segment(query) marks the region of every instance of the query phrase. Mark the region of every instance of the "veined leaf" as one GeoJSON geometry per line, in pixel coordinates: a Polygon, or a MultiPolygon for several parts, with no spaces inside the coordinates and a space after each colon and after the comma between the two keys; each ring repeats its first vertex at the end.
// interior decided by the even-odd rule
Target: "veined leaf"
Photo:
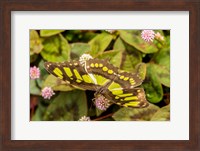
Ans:
{"type": "Polygon", "coordinates": [[[44,67],[44,60],[42,60],[39,62],[39,66],[38,66],[40,70],[40,78],[36,79],[37,83],[40,88],[42,87],[44,81],[49,74],[48,73],[44,67]]]}
{"type": "Polygon", "coordinates": [[[155,68],[151,65],[153,64],[147,64],[147,73],[146,78],[142,85],[143,85],[143,86],[145,90],[146,96],[148,101],[152,103],[157,103],[161,101],[163,97],[163,91],[162,86],[156,73],[155,68]]]}
{"type": "Polygon", "coordinates": [[[110,63],[117,67],[120,67],[122,59],[122,51],[118,50],[109,50],[111,51],[107,51],[98,56],[97,57],[97,58],[102,59],[108,59],[110,63]]]}
{"type": "Polygon", "coordinates": [[[114,114],[112,117],[117,121],[147,121],[151,120],[152,117],[159,109],[160,108],[155,105],[151,104],[148,107],[144,108],[130,108],[124,107],[120,109],[116,112],[114,114]]]}
{"type": "Polygon", "coordinates": [[[43,119],[46,121],[72,121],[76,120],[75,121],[79,120],[82,116],[87,116],[87,104],[85,92],[80,90],[73,90],[75,91],[65,92],[60,92],[60,93],[53,101],[48,107],[46,111],[43,119]]]}
{"type": "Polygon", "coordinates": [[[60,33],[66,30],[52,30],[48,29],[46,30],[40,30],[40,36],[43,37],[47,37],[55,35],[60,33]]]}
{"type": "Polygon", "coordinates": [[[103,52],[108,46],[109,45],[113,38],[113,36],[107,33],[102,33],[98,35],[93,38],[89,43],[91,47],[91,52],[89,53],[93,56],[97,56],[98,54],[102,54],[103,52]]]}
{"type": "Polygon", "coordinates": [[[135,71],[135,69],[136,65],[142,61],[142,58],[140,52],[136,51],[130,52],[132,53],[127,53],[127,51],[124,51],[122,55],[122,60],[121,67],[119,67],[123,70],[131,72],[135,71]]]}
{"type": "Polygon", "coordinates": [[[165,67],[169,70],[170,68],[170,48],[164,48],[160,50],[158,51],[160,52],[158,52],[153,56],[152,61],[156,63],[157,64],[161,65],[165,67]]]}
{"type": "Polygon", "coordinates": [[[52,75],[49,75],[44,82],[43,87],[50,87],[55,91],[70,91],[74,89],[72,86],[64,82],[57,78],[52,75]]]}
{"type": "Polygon", "coordinates": [[[154,73],[158,78],[159,81],[164,85],[168,87],[170,87],[170,73],[169,69],[165,66],[160,65],[151,63],[152,69],[153,67],[155,72],[154,73]]]}
{"type": "Polygon", "coordinates": [[[37,32],[37,31],[34,30],[30,30],[30,55],[39,54],[43,48],[42,42],[37,32]]]}
{"type": "Polygon", "coordinates": [[[170,119],[170,104],[161,108],[155,113],[151,119],[151,121],[169,121],[170,119]]]}
{"type": "Polygon", "coordinates": [[[85,53],[88,53],[91,49],[89,44],[85,43],[72,43],[71,46],[71,53],[72,59],[77,59],[78,58],[85,53]]]}
{"type": "Polygon", "coordinates": [[[120,51],[126,50],[126,48],[123,42],[120,37],[119,38],[118,37],[116,41],[115,41],[113,49],[116,50],[122,50],[120,51]]]}
{"type": "Polygon", "coordinates": [[[42,57],[46,60],[48,61],[57,62],[68,61],[70,58],[70,46],[65,38],[60,34],[59,35],[53,36],[45,39],[43,43],[44,47],[44,48],[41,53],[42,57]]]}
{"type": "Polygon", "coordinates": [[[120,36],[123,40],[124,41],[128,44],[135,48],[144,53],[154,53],[158,51],[158,49],[154,43],[148,43],[143,40],[140,35],[130,34],[129,32],[122,30],[120,30],[120,36]]]}
{"type": "Polygon", "coordinates": [[[41,93],[40,89],[37,85],[36,80],[30,80],[30,94],[37,95],[41,95],[41,93]]]}

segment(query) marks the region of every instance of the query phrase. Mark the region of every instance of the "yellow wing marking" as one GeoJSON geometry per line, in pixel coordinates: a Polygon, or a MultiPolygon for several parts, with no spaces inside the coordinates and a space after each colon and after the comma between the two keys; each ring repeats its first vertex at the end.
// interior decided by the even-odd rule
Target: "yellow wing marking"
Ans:
{"type": "Polygon", "coordinates": [[[52,71],[61,79],[63,79],[63,74],[61,70],[58,68],[56,68],[52,71]]]}
{"type": "Polygon", "coordinates": [[[134,94],[130,93],[126,93],[128,94],[123,94],[117,96],[122,97],[132,96],[134,94]]]}
{"type": "Polygon", "coordinates": [[[135,84],[135,80],[132,78],[129,79],[129,80],[132,86],[133,85],[135,84]]]}
{"type": "Polygon", "coordinates": [[[103,71],[107,71],[108,69],[108,68],[104,66],[102,69],[103,71]]]}
{"type": "Polygon", "coordinates": [[[77,83],[81,83],[82,81],[78,79],[76,81],[77,83]]]}
{"type": "Polygon", "coordinates": [[[110,80],[100,75],[98,75],[94,74],[94,78],[96,79],[98,85],[104,86],[102,85],[105,85],[109,80],[110,82],[110,80]]]}
{"type": "Polygon", "coordinates": [[[89,83],[93,83],[93,82],[92,78],[88,75],[83,75],[82,77],[84,81],[84,82],[89,83]]]}
{"type": "Polygon", "coordinates": [[[130,78],[128,77],[126,77],[122,80],[126,81],[130,78]]]}
{"type": "Polygon", "coordinates": [[[91,63],[90,66],[93,67],[94,67],[94,63],[91,63]]]}
{"type": "Polygon", "coordinates": [[[98,63],[95,63],[95,66],[96,68],[99,67],[98,63]]]}
{"type": "Polygon", "coordinates": [[[132,96],[131,97],[127,97],[123,100],[127,101],[136,100],[139,98],[136,96],[132,96]]]}
{"type": "Polygon", "coordinates": [[[103,63],[102,65],[100,62],[99,67],[103,67],[103,63]]]}
{"type": "Polygon", "coordinates": [[[115,83],[114,81],[109,85],[108,90],[112,92],[113,95],[118,95],[123,94],[123,92],[121,86],[117,83],[115,83]]]}
{"type": "Polygon", "coordinates": [[[130,107],[138,107],[140,103],[141,102],[129,102],[122,105],[126,107],[132,106],[130,107]]]}
{"type": "Polygon", "coordinates": [[[119,96],[115,96],[115,99],[119,99],[120,97],[119,96]]]}
{"type": "Polygon", "coordinates": [[[81,76],[77,70],[78,69],[73,69],[73,71],[77,79],[82,80],[83,80],[81,76]]]}
{"type": "Polygon", "coordinates": [[[113,74],[113,70],[108,70],[108,74],[113,74]]]}
{"type": "Polygon", "coordinates": [[[64,67],[64,70],[68,77],[72,77],[73,75],[73,73],[72,73],[70,68],[66,67],[64,67]]]}
{"type": "Polygon", "coordinates": [[[124,76],[120,76],[120,79],[124,79],[124,76]]]}

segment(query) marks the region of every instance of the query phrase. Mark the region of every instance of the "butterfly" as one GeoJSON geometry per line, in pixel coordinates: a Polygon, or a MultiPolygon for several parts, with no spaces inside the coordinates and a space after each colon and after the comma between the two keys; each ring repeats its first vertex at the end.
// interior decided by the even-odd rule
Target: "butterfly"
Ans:
{"type": "Polygon", "coordinates": [[[102,97],[108,100],[112,103],[122,106],[126,107],[141,108],[149,106],[145,96],[145,92],[143,88],[139,87],[142,83],[145,77],[146,71],[146,67],[144,63],[138,65],[136,73],[132,73],[121,71],[116,67],[105,60],[95,58],[87,60],[84,64],[79,61],[55,62],[45,62],[44,65],[45,69],[51,74],[73,86],[75,86],[83,89],[88,90],[96,91],[94,95],[96,99],[102,97]]]}

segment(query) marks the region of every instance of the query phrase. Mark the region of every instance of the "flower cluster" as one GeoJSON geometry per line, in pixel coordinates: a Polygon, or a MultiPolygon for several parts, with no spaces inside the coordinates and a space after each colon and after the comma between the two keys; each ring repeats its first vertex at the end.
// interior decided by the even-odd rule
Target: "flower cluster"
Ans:
{"type": "Polygon", "coordinates": [[[30,67],[30,77],[32,80],[37,79],[40,77],[40,69],[35,66],[34,67],[30,67]]]}
{"type": "Polygon", "coordinates": [[[153,30],[143,30],[141,34],[141,38],[145,41],[148,42],[152,41],[151,42],[154,40],[155,34],[153,30]]]}
{"type": "Polygon", "coordinates": [[[90,118],[91,117],[88,117],[84,116],[80,118],[79,121],[91,121],[90,118]]]}
{"type": "Polygon", "coordinates": [[[49,99],[55,94],[51,87],[46,87],[42,89],[42,97],[45,99],[49,99]]]}
{"type": "Polygon", "coordinates": [[[95,97],[95,106],[100,110],[105,111],[110,105],[110,101],[107,99],[102,95],[97,95],[99,96],[95,97]]]}
{"type": "Polygon", "coordinates": [[[89,54],[83,54],[79,59],[80,64],[83,65],[84,65],[87,60],[92,59],[94,58],[89,54]]]}

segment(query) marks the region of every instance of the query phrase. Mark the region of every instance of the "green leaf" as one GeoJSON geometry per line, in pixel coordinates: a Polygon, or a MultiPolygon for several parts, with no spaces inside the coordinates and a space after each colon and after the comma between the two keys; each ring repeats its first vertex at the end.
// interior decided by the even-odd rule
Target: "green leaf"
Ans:
{"type": "Polygon", "coordinates": [[[87,102],[85,92],[80,90],[73,90],[75,91],[65,92],[60,92],[60,93],[53,101],[48,107],[44,116],[44,120],[51,121],[51,120],[56,121],[75,121],[79,120],[82,116],[87,116],[87,102]]]}
{"type": "Polygon", "coordinates": [[[42,87],[44,88],[45,87],[50,87],[55,91],[70,91],[74,89],[71,85],[69,85],[63,81],[59,79],[52,75],[49,75],[44,82],[42,87]]]}
{"type": "Polygon", "coordinates": [[[37,54],[38,54],[42,51],[43,47],[42,42],[37,32],[38,31],[32,30],[30,30],[30,55],[37,54]]]}
{"type": "Polygon", "coordinates": [[[158,51],[158,49],[154,43],[148,43],[144,41],[141,37],[141,35],[132,34],[126,31],[122,30],[118,31],[120,32],[120,36],[123,40],[125,42],[135,48],[144,53],[154,53],[158,51]]]}
{"type": "Polygon", "coordinates": [[[156,63],[157,64],[161,65],[167,68],[168,69],[170,69],[170,48],[164,48],[162,49],[153,56],[152,61],[156,63]]]}
{"type": "Polygon", "coordinates": [[[131,72],[135,71],[135,66],[141,62],[142,62],[142,56],[141,52],[137,51],[135,48],[131,47],[127,44],[124,43],[121,39],[122,38],[118,38],[114,44],[114,49],[119,50],[122,52],[121,63],[120,68],[123,70],[131,72]]]}
{"type": "Polygon", "coordinates": [[[103,112],[106,112],[97,108],[96,109],[96,116],[100,116],[103,112]]]}
{"type": "Polygon", "coordinates": [[[144,80],[146,76],[146,64],[144,63],[139,63],[136,67],[136,72],[140,78],[140,79],[144,80]]]}
{"type": "Polygon", "coordinates": [[[145,90],[146,96],[148,101],[152,103],[157,103],[161,101],[163,97],[163,91],[162,86],[156,73],[154,66],[151,64],[147,64],[147,71],[146,78],[142,85],[143,85],[143,86],[145,90]]]}
{"type": "Polygon", "coordinates": [[[40,36],[43,37],[47,37],[55,35],[60,33],[66,30],[40,30],[40,36]]]}
{"type": "Polygon", "coordinates": [[[102,33],[98,35],[93,38],[89,43],[91,47],[91,51],[90,54],[94,57],[98,55],[98,54],[102,54],[105,49],[106,51],[106,49],[112,40],[113,38],[113,36],[107,33],[102,33]]]}
{"type": "Polygon", "coordinates": [[[154,69],[158,77],[160,82],[164,85],[168,87],[170,87],[170,48],[164,48],[162,49],[154,55],[151,61],[152,63],[153,61],[152,66],[156,69],[154,69]]]}
{"type": "Polygon", "coordinates": [[[46,110],[46,106],[44,106],[41,102],[43,101],[41,97],[39,97],[39,98],[36,111],[35,112],[31,119],[33,121],[42,121],[43,119],[44,114],[46,110]]]}
{"type": "Polygon", "coordinates": [[[168,105],[163,107],[156,112],[151,119],[151,121],[169,121],[170,119],[170,104],[168,105]]]}
{"type": "Polygon", "coordinates": [[[122,55],[123,55],[122,58],[121,69],[127,71],[132,72],[136,71],[135,70],[136,65],[142,61],[142,57],[140,52],[138,51],[133,51],[130,53],[129,53],[126,51],[124,51],[122,55]]]}
{"type": "Polygon", "coordinates": [[[45,60],[55,62],[59,62],[68,61],[70,58],[70,46],[65,38],[60,34],[59,35],[53,36],[45,39],[43,43],[44,47],[44,48],[41,53],[42,56],[45,60]]]}
{"type": "Polygon", "coordinates": [[[37,85],[36,80],[30,80],[30,94],[35,95],[41,95],[41,93],[40,89],[37,85]]]}
{"type": "Polygon", "coordinates": [[[159,81],[164,85],[168,87],[170,87],[170,72],[168,68],[164,66],[159,65],[151,63],[152,68],[154,68],[155,73],[157,76],[159,81]]]}
{"type": "Polygon", "coordinates": [[[123,42],[120,37],[119,38],[118,37],[116,41],[115,41],[113,49],[116,50],[126,50],[126,48],[123,42]]]}
{"type": "Polygon", "coordinates": [[[97,57],[97,58],[102,59],[108,59],[110,63],[117,67],[120,67],[122,59],[122,51],[118,50],[109,50],[111,51],[107,51],[98,56],[97,57]]]}
{"type": "Polygon", "coordinates": [[[44,60],[42,60],[39,62],[39,66],[38,66],[40,70],[40,78],[36,79],[37,83],[40,88],[42,88],[43,83],[46,78],[49,74],[48,73],[44,67],[44,60]]]}
{"type": "Polygon", "coordinates": [[[132,108],[124,107],[120,109],[116,112],[114,114],[112,117],[117,121],[147,121],[151,120],[151,118],[159,109],[160,108],[155,105],[151,104],[148,107],[144,108],[132,108]]]}
{"type": "Polygon", "coordinates": [[[86,43],[72,43],[71,46],[71,53],[72,59],[77,59],[82,55],[85,53],[88,53],[90,50],[90,45],[86,43]]]}

